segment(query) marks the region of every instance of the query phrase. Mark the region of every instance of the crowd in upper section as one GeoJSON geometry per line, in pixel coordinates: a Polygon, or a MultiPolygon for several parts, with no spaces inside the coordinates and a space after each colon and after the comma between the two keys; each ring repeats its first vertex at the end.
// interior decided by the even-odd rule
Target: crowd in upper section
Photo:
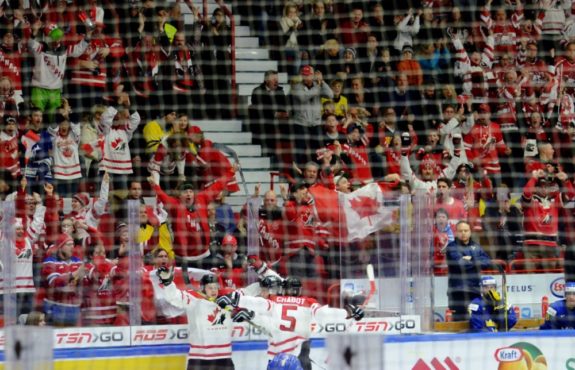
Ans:
{"type": "MultiPolygon", "coordinates": [[[[376,181],[385,194],[424,191],[435,196],[434,264],[437,275],[445,272],[445,245],[454,240],[454,224],[466,220],[492,257],[508,261],[526,258],[530,272],[563,269],[572,279],[573,213],[568,205],[575,195],[573,149],[575,122],[575,73],[574,12],[570,1],[481,1],[477,3],[441,1],[409,2],[388,6],[382,2],[304,1],[235,2],[230,5],[280,64],[280,71],[267,71],[250,98],[246,126],[291,186],[281,188],[282,203],[274,191],[265,192],[262,206],[235,214],[224,197],[239,191],[231,148],[206,139],[194,119],[230,118],[237,110],[233,107],[230,8],[219,0],[213,13],[193,2],[130,1],[117,4],[108,0],[59,0],[55,1],[4,1],[0,6],[0,172],[0,193],[3,200],[16,200],[15,264],[3,259],[3,271],[13,271],[19,297],[18,312],[34,308],[45,312],[49,322],[58,325],[126,323],[129,305],[128,220],[140,225],[137,237],[144,277],[160,265],[182,266],[182,282],[194,280],[189,268],[216,269],[227,287],[240,287],[247,281],[246,265],[273,266],[279,273],[301,277],[305,292],[322,292],[339,277],[361,275],[367,262],[381,266],[377,274],[396,275],[399,265],[398,218],[377,236],[349,244],[342,233],[336,195],[376,181]],[[255,220],[255,242],[248,248],[249,220],[255,220]],[[135,200],[140,209],[130,214],[126,200],[135,200]],[[287,73],[290,89],[282,89],[283,72],[287,73]]],[[[144,322],[177,322],[176,317],[155,317],[152,306],[142,308],[144,322]]],[[[153,290],[144,278],[142,294],[151,297],[153,290]]],[[[2,216],[2,234],[11,230],[2,216]]]]}

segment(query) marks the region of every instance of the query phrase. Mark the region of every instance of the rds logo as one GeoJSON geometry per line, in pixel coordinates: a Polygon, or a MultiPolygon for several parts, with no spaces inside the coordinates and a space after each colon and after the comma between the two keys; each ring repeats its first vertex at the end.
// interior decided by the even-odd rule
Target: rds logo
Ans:
{"type": "Polygon", "coordinates": [[[494,355],[497,362],[499,362],[498,370],[547,370],[547,363],[545,358],[541,351],[535,346],[526,342],[519,342],[510,346],[497,349],[494,355]]]}
{"type": "Polygon", "coordinates": [[[564,288],[565,282],[563,277],[559,277],[552,281],[550,285],[550,290],[552,295],[557,298],[564,298],[564,288]]]}

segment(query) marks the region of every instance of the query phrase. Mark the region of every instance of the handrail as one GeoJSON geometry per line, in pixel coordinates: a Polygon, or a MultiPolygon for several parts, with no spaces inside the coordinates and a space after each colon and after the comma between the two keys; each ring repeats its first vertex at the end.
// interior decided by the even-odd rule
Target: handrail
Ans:
{"type": "Polygon", "coordinates": [[[492,266],[488,268],[482,269],[482,273],[500,274],[503,272],[508,272],[509,270],[507,262],[503,260],[499,259],[493,259],[491,260],[492,266]],[[493,266],[499,266],[502,268],[495,268],[494,270],[493,266]]]}
{"type": "Polygon", "coordinates": [[[509,263],[509,271],[512,273],[541,273],[560,272],[564,272],[563,265],[563,258],[534,258],[532,259],[515,259],[509,263]],[[557,263],[558,267],[552,268],[526,268],[525,266],[529,264],[534,265],[543,265],[547,262],[550,263],[557,263]]]}

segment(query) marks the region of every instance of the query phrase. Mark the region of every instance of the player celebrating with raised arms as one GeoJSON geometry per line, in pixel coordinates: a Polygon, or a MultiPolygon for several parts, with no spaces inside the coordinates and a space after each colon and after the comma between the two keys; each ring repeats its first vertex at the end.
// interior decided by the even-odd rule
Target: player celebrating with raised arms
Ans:
{"type": "Polygon", "coordinates": [[[200,279],[201,291],[181,290],[173,283],[173,274],[171,270],[165,267],[161,267],[156,271],[164,288],[155,292],[155,299],[157,303],[167,304],[185,311],[187,315],[190,346],[188,357],[188,370],[234,370],[234,365],[232,358],[232,347],[231,342],[233,326],[233,322],[239,322],[252,319],[254,315],[252,311],[237,309],[233,313],[228,310],[220,308],[215,302],[220,288],[217,276],[213,274],[206,274],[200,279]]]}
{"type": "Polygon", "coordinates": [[[361,320],[365,314],[360,307],[349,304],[343,310],[320,305],[315,299],[301,296],[302,283],[299,279],[292,277],[286,278],[283,282],[283,295],[277,294],[277,287],[272,278],[268,277],[263,279],[260,285],[264,294],[269,293],[268,298],[247,296],[234,292],[220,297],[216,300],[220,307],[239,307],[255,311],[257,318],[254,323],[263,327],[269,332],[268,347],[268,354],[271,361],[279,353],[293,354],[297,356],[304,370],[311,370],[310,348],[311,324],[312,320],[322,323],[327,321],[334,322],[343,322],[349,319],[361,320]]]}

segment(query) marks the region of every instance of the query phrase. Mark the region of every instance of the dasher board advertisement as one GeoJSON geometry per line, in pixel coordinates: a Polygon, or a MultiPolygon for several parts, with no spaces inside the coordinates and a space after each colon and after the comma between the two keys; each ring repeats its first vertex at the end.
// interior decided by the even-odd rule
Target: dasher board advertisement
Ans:
{"type": "Polygon", "coordinates": [[[563,369],[575,370],[575,332],[569,331],[547,331],[549,332],[490,334],[425,335],[416,338],[396,337],[384,338],[384,357],[385,369],[427,370],[432,369],[469,370],[483,369],[490,370],[544,370],[548,369],[559,370],[563,369]]]}

